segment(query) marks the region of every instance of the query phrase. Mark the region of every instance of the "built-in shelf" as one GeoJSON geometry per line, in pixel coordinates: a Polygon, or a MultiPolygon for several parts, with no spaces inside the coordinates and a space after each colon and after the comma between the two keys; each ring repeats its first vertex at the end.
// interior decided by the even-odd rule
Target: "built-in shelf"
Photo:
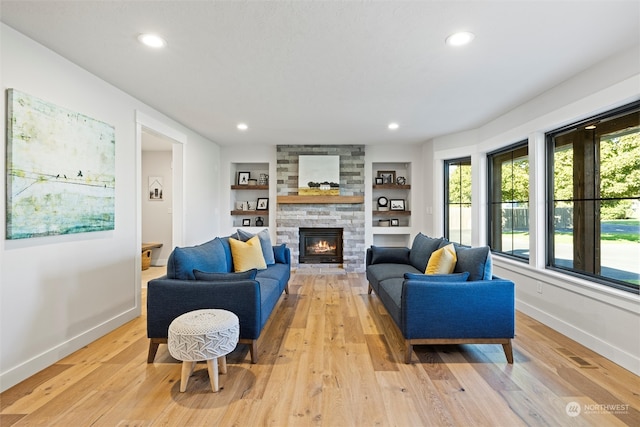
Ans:
{"type": "Polygon", "coordinates": [[[396,216],[409,216],[411,215],[411,211],[403,210],[405,211],[395,210],[390,210],[388,211],[373,211],[373,215],[376,216],[387,216],[391,217],[396,216]]]}
{"type": "Polygon", "coordinates": [[[232,185],[230,190],[268,190],[270,186],[266,185],[232,185]]]}
{"type": "Polygon", "coordinates": [[[373,185],[373,189],[376,190],[382,189],[397,190],[409,190],[411,189],[411,185],[407,184],[408,185],[388,184],[383,184],[379,185],[373,185]]]}
{"type": "Polygon", "coordinates": [[[278,196],[277,199],[278,204],[360,204],[364,203],[364,196],[308,196],[293,195],[289,196],[278,196]]]}
{"type": "Polygon", "coordinates": [[[268,162],[231,163],[230,168],[230,223],[231,227],[256,227],[255,222],[259,216],[262,223],[261,227],[270,227],[270,219],[269,210],[259,210],[255,209],[258,205],[259,200],[263,203],[261,206],[269,207],[269,199],[270,189],[268,177],[270,166],[268,162]],[[248,204],[253,210],[245,210],[248,204]],[[241,178],[246,184],[239,184],[241,178]],[[241,206],[245,207],[244,211],[241,206]]]}
{"type": "Polygon", "coordinates": [[[268,215],[270,211],[266,210],[233,210],[229,213],[234,216],[242,215],[246,216],[253,215],[268,215]]]}

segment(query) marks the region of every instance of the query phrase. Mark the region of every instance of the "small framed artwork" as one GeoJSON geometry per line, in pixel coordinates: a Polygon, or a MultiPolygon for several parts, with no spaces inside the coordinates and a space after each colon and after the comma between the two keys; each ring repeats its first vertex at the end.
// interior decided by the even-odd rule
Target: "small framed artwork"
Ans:
{"type": "Polygon", "coordinates": [[[375,185],[380,185],[384,184],[384,179],[381,177],[376,177],[375,180],[375,185]]]}
{"type": "Polygon", "coordinates": [[[396,175],[395,171],[378,171],[377,176],[383,180],[382,184],[395,184],[396,180],[396,175]]]}
{"type": "Polygon", "coordinates": [[[256,210],[268,210],[268,205],[269,199],[267,198],[258,198],[257,201],[256,210]]]}
{"type": "Polygon", "coordinates": [[[390,219],[390,225],[393,226],[399,226],[399,220],[397,219],[390,219]]]}
{"type": "Polygon", "coordinates": [[[248,219],[243,219],[242,222],[242,226],[250,226],[251,224],[251,220],[247,218],[248,219]]]}
{"type": "Polygon", "coordinates": [[[238,185],[249,185],[250,176],[250,172],[238,172],[238,185]]]}
{"type": "Polygon", "coordinates": [[[149,184],[149,200],[162,201],[163,199],[163,177],[159,176],[149,176],[148,180],[149,184]]]}
{"type": "Polygon", "coordinates": [[[405,209],[405,200],[403,199],[391,199],[390,202],[390,210],[393,211],[404,211],[405,209]]]}

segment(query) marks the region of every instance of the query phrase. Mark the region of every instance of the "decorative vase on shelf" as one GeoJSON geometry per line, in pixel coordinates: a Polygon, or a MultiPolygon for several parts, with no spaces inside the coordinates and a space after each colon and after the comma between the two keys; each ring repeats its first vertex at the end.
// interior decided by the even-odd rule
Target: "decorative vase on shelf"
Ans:
{"type": "Polygon", "coordinates": [[[255,221],[255,225],[258,227],[263,226],[264,224],[263,217],[257,217],[255,221]]]}
{"type": "Polygon", "coordinates": [[[267,185],[268,185],[268,178],[269,178],[268,174],[262,173],[259,176],[258,184],[262,186],[267,185]]]}

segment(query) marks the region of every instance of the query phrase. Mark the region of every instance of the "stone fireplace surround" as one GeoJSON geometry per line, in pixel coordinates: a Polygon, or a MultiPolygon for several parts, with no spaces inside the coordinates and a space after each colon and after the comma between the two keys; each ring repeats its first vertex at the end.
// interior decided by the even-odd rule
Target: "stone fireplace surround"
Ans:
{"type": "MultiPolygon", "coordinates": [[[[364,241],[365,227],[364,203],[302,204],[284,204],[278,203],[276,215],[276,234],[278,243],[286,243],[291,252],[292,268],[298,268],[299,244],[298,231],[299,227],[343,227],[343,269],[348,272],[365,272],[365,245],[364,241]]],[[[340,196],[364,196],[365,145],[278,145],[277,150],[277,196],[290,196],[298,194],[298,156],[303,155],[340,155],[340,196]]],[[[305,268],[311,264],[304,264],[305,268]]]]}

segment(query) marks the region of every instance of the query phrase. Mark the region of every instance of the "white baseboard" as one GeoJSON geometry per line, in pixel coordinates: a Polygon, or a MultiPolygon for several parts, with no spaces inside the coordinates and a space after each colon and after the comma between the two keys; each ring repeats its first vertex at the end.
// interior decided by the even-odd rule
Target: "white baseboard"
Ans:
{"type": "Polygon", "coordinates": [[[574,325],[568,323],[521,300],[516,300],[516,308],[523,313],[537,320],[547,326],[557,331],[601,355],[637,375],[640,375],[640,355],[631,354],[582,330],[574,325]]]}
{"type": "Polygon", "coordinates": [[[132,307],[132,308],[88,330],[83,333],[63,342],[56,346],[31,359],[24,362],[0,374],[0,392],[3,392],[42,370],[56,363],[70,354],[91,343],[140,315],[140,307],[132,307]]]}

